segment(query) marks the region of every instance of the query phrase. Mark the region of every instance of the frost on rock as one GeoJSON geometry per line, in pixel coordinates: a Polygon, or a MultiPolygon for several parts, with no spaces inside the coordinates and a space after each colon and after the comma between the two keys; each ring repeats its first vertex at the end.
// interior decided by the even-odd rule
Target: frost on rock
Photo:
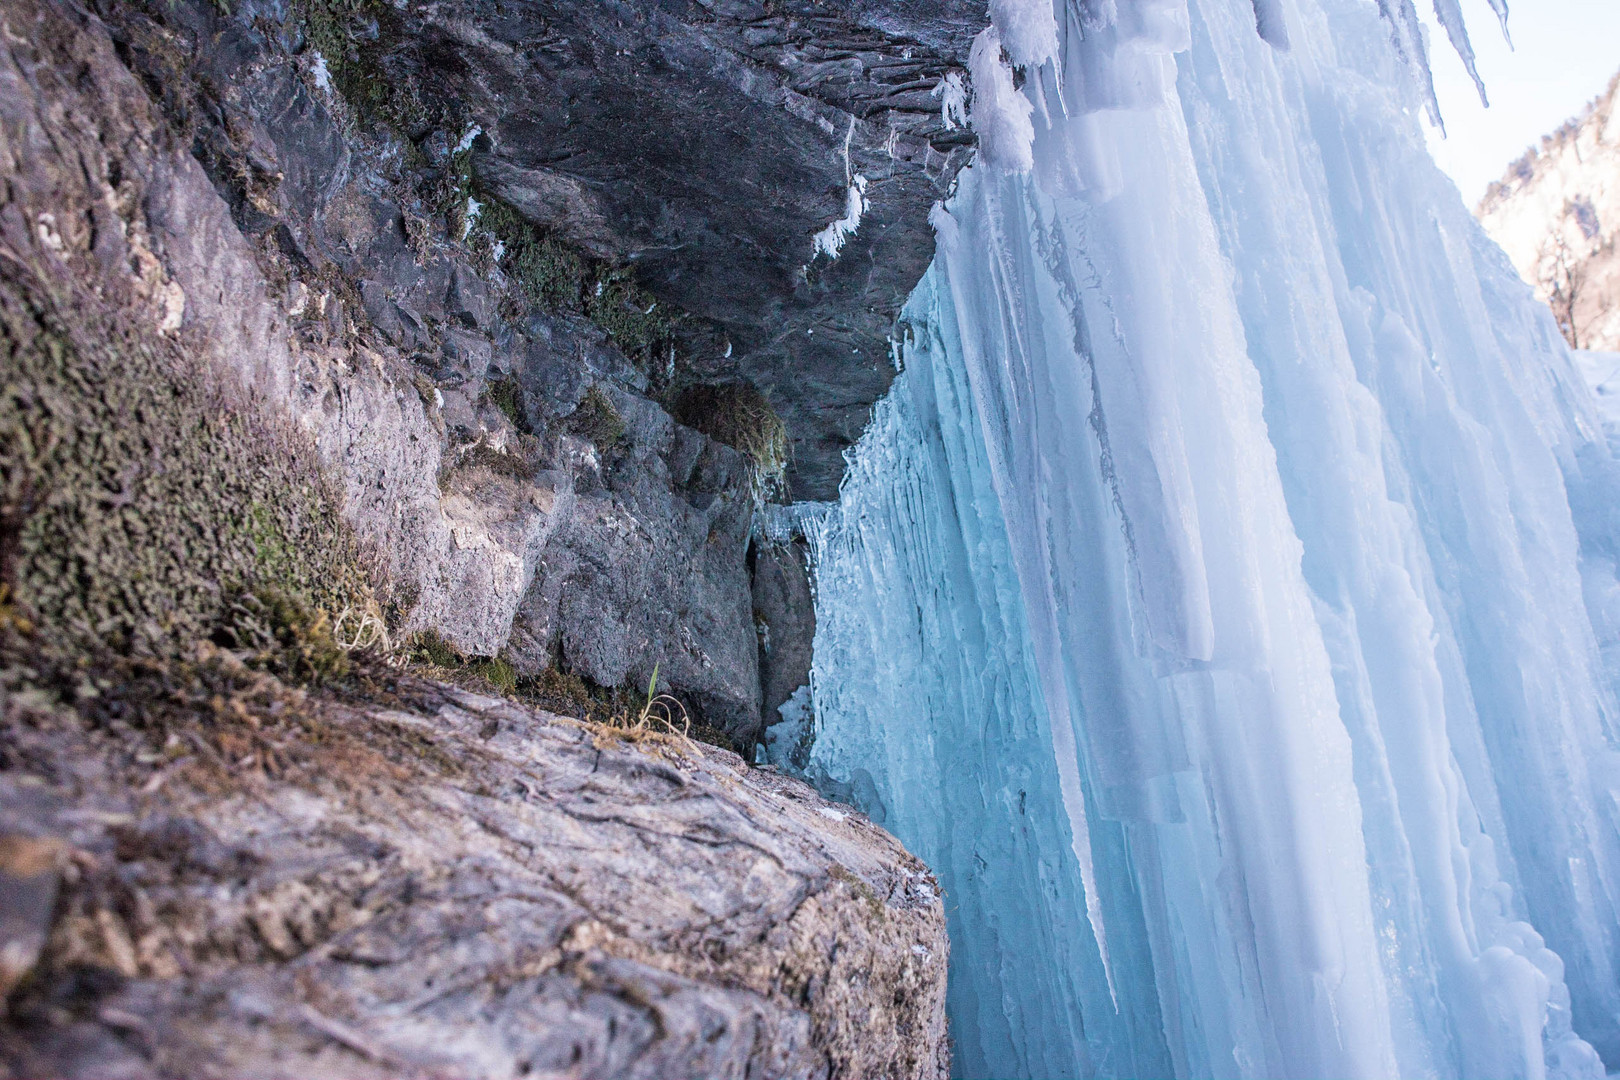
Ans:
{"type": "Polygon", "coordinates": [[[941,98],[941,122],[946,130],[953,130],[967,125],[967,91],[960,74],[956,72],[949,72],[930,93],[941,98]]]}
{"type": "Polygon", "coordinates": [[[906,306],[901,371],[851,455],[841,503],[806,526],[816,573],[815,738],[803,772],[853,799],[935,867],[950,899],[952,1029],[960,1074],[974,1076],[1598,1077],[1620,1067],[1620,757],[1612,743],[1620,678],[1620,472],[1599,411],[1552,323],[1431,162],[1414,112],[1429,98],[1418,28],[1391,44],[1410,4],[1304,0],[1286,4],[1288,50],[1257,33],[1257,6],[1231,0],[1152,0],[1118,5],[1061,3],[1057,56],[1015,86],[997,25],[974,44],[972,117],[983,155],[933,215],[937,258],[906,306]]]}
{"type": "Polygon", "coordinates": [[[318,89],[329,94],[332,89],[330,72],[324,56],[312,50],[314,57],[310,70],[313,79],[318,89]]]}
{"type": "Polygon", "coordinates": [[[830,260],[837,258],[848,239],[856,233],[867,205],[865,193],[869,182],[863,175],[855,174],[852,178],[846,193],[846,211],[843,217],[830,223],[813,237],[813,255],[824,255],[830,260]]]}

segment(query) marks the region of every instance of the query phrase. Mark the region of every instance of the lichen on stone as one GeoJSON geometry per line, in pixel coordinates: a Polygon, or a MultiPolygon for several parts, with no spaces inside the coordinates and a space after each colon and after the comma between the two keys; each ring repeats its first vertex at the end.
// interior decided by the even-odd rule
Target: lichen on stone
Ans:
{"type": "MultiPolygon", "coordinates": [[[[290,431],[281,431],[188,362],[174,343],[98,311],[92,297],[54,298],[14,273],[0,273],[0,363],[7,375],[0,393],[0,576],[12,604],[36,627],[37,645],[64,655],[103,651],[168,656],[216,633],[243,596],[254,593],[272,638],[290,627],[276,612],[335,612],[376,607],[356,540],[339,514],[339,501],[290,431]],[[284,600],[265,605],[271,591],[284,600]]],[[[311,655],[300,673],[333,667],[311,655]]]]}

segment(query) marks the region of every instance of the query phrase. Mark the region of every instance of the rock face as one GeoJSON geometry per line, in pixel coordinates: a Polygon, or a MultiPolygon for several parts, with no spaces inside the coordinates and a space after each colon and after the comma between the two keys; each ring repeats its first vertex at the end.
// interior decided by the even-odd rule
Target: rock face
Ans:
{"type": "MultiPolygon", "coordinates": [[[[370,0],[300,0],[299,4],[9,0],[0,14],[0,1042],[0,1076],[944,1077],[943,905],[927,870],[876,825],[726,751],[624,724],[625,691],[657,676],[711,739],[753,749],[763,696],[793,689],[811,631],[803,564],[791,547],[749,550],[756,504],[772,481],[774,417],[729,445],[673,420],[664,402],[758,402],[777,376],[721,301],[740,279],[695,284],[744,250],[761,297],[737,311],[858,323],[877,335],[888,269],[857,275],[856,245],[779,296],[771,279],[825,220],[805,216],[829,145],[887,201],[862,222],[872,249],[920,223],[957,135],[923,138],[929,79],[904,65],[954,48],[945,30],[870,77],[860,67],[924,23],[853,6],[809,37],[783,12],[616,5],[397,8],[370,0]],[[623,160],[618,185],[535,157],[585,69],[628,64],[620,21],[687,64],[666,74],[788,156],[752,175],[771,197],[698,243],[682,231],[727,205],[713,143],[689,163],[712,174],[675,176],[673,156],[623,160]],[[619,708],[612,729],[467,690],[469,686],[619,708]],[[784,71],[826,47],[828,68],[790,93],[784,71]],[[872,115],[897,131],[887,166],[869,157],[872,115]],[[673,319],[630,276],[643,263],[648,283],[689,307],[673,319]],[[556,63],[550,99],[513,64],[556,63]],[[831,136],[815,118],[835,106],[861,115],[831,136]],[[529,108],[539,142],[502,127],[529,108]],[[712,88],[694,75],[700,59],[729,73],[712,88]],[[404,673],[430,662],[462,688],[404,673]],[[869,35],[847,48],[828,28],[849,24],[869,35]]],[[[801,382],[800,442],[862,395],[855,362],[833,349],[801,382]],[[852,395],[816,398],[817,377],[852,395]]],[[[574,157],[632,151],[605,111],[574,157]]],[[[680,412],[705,431],[738,430],[714,417],[680,412]]]]}
{"type": "Polygon", "coordinates": [[[972,145],[966,128],[945,126],[943,79],[964,74],[970,40],[984,25],[984,4],[975,1],[822,3],[817,0],[634,0],[604,5],[597,0],[509,4],[456,0],[408,14],[396,47],[379,61],[391,80],[423,83],[432,99],[458,98],[489,140],[475,146],[474,171],[507,201],[601,254],[629,259],[652,293],[711,322],[687,341],[687,363],[710,378],[744,374],[762,389],[787,423],[793,442],[792,490],[797,499],[831,499],[843,472],[842,451],[857,438],[893,375],[888,344],[894,319],[933,254],[927,208],[944,195],[972,145]],[[814,234],[849,213],[849,191],[858,182],[863,204],[859,225],[835,260],[815,253],[814,234]]]}
{"type": "Polygon", "coordinates": [[[842,457],[893,374],[886,345],[893,318],[933,251],[927,215],[970,152],[966,129],[945,124],[944,108],[982,13],[976,3],[857,3],[830,13],[817,3],[444,3],[395,7],[378,0],[214,3],[99,0],[92,18],[32,2],[8,6],[4,112],[15,146],[7,167],[31,245],[45,244],[41,215],[52,215],[49,258],[85,257],[99,238],[77,216],[108,205],[139,246],[140,267],[95,265],[101,279],[142,274],[163,290],[152,317],[171,334],[183,334],[310,434],[345,493],[345,512],[388,576],[391,631],[400,638],[430,630],[467,655],[502,656],[524,677],[558,666],[606,687],[644,684],[654,668],[703,720],[746,750],[758,736],[762,688],[745,563],[755,482],[746,456],[671,421],[663,405],[685,385],[747,380],[784,420],[790,445],[783,496],[831,498],[843,471],[842,457]],[[836,258],[816,253],[816,233],[853,212],[860,211],[836,258]]]}
{"type": "Polygon", "coordinates": [[[1491,185],[1476,212],[1482,224],[1508,255],[1521,275],[1551,307],[1571,348],[1609,351],[1620,350],[1620,78],[1619,74],[1584,113],[1544,139],[1510,167],[1503,179],[1491,185]]]}
{"type": "Polygon", "coordinates": [[[0,738],[14,764],[0,772],[0,946],[10,1014],[0,1022],[0,1067],[10,1076],[455,1077],[946,1077],[943,1011],[946,950],[942,901],[930,874],[886,833],[852,811],[823,802],[810,788],[714,748],[671,740],[627,744],[610,734],[463,690],[406,680],[393,683],[389,706],[306,694],[216,668],[209,673],[238,723],[201,726],[149,702],[145,731],[100,725],[11,696],[0,707],[0,738]],[[260,764],[226,770],[213,747],[246,746],[250,738],[260,764]],[[277,721],[292,716],[321,742],[312,748],[277,721]]]}
{"type": "Polygon", "coordinates": [[[445,224],[426,224],[398,160],[398,147],[356,134],[338,103],[311,82],[307,59],[287,56],[257,20],[221,21],[211,9],[165,4],[109,12],[120,41],[116,50],[101,22],[48,4],[20,3],[4,13],[13,34],[0,44],[8,234],[16,251],[72,273],[102,293],[139,282],[145,319],[309,434],[343,491],[345,514],[381,566],[396,640],[430,629],[468,655],[506,655],[522,674],[560,665],[603,686],[644,685],[653,668],[709,723],[748,748],[757,731],[760,688],[745,555],[752,513],[743,455],[675,423],[649,396],[649,380],[596,324],[568,311],[548,313],[487,272],[445,224]]]}
{"type": "Polygon", "coordinates": [[[760,667],[763,691],[763,709],[766,726],[780,722],[779,709],[797,689],[808,686],[812,657],[811,645],[814,635],[814,605],[808,575],[809,555],[803,542],[762,540],[755,545],[752,571],[754,612],[760,640],[760,667]]]}

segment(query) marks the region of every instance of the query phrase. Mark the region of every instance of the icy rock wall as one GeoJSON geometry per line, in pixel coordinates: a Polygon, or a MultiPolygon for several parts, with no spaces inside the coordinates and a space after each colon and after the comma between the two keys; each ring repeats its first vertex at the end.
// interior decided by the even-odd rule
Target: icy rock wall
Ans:
{"type": "Polygon", "coordinates": [[[1045,53],[1031,20],[994,31],[1030,57],[1016,103],[981,55],[974,81],[995,82],[985,154],[935,216],[937,260],[906,308],[905,371],[854,454],[840,505],[811,529],[817,572],[814,775],[850,793],[941,873],[953,938],[950,1010],[962,1076],[1595,1077],[1620,1064],[1616,897],[1620,876],[1613,682],[1601,659],[1616,642],[1616,466],[1556,328],[1429,159],[1417,123],[1425,89],[1376,6],[1361,0],[1146,0],[1055,5],[1057,36],[1045,53]]]}

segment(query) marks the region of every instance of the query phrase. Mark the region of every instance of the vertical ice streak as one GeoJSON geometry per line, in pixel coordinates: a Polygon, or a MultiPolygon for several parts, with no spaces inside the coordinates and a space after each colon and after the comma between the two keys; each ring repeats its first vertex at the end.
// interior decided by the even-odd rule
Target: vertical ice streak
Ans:
{"type": "Polygon", "coordinates": [[[860,803],[935,866],[947,889],[953,947],[950,1009],[962,1076],[1597,1077],[1620,1064],[1620,763],[1613,724],[1620,651],[1620,470],[1555,328],[1428,159],[1412,112],[1431,97],[1411,0],[1059,0],[999,0],[975,54],[972,119],[985,153],[936,215],[937,259],[905,309],[904,371],[855,450],[840,504],[811,527],[817,589],[812,777],[860,803]],[[1289,50],[1255,32],[1260,7],[1289,50]]]}

